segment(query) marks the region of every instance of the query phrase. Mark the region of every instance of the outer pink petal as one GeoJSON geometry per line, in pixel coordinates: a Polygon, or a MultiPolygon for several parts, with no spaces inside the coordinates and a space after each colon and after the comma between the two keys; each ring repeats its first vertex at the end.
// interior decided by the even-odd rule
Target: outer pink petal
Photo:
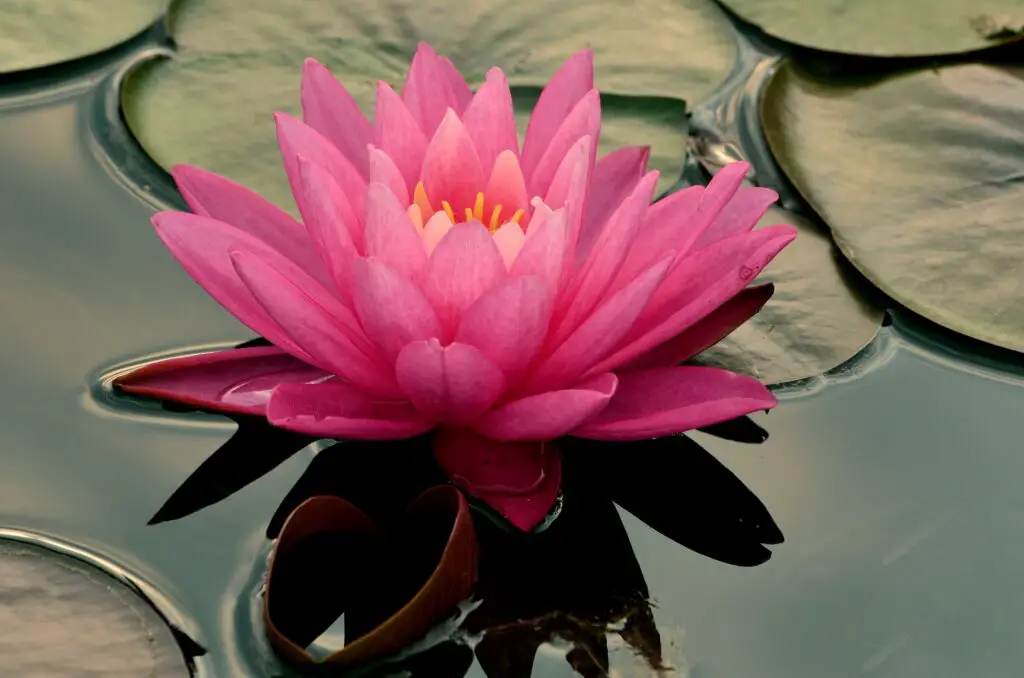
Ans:
{"type": "Polygon", "coordinates": [[[405,179],[408,191],[412,191],[419,181],[428,139],[402,100],[387,83],[379,82],[377,92],[374,125],[374,145],[388,155],[394,162],[405,179]]]}
{"type": "Polygon", "coordinates": [[[329,140],[344,154],[364,179],[369,179],[369,166],[367,154],[367,146],[373,138],[372,126],[341,82],[334,78],[327,68],[312,58],[307,58],[304,63],[301,91],[301,100],[305,122],[329,140]]]}
{"type": "Polygon", "coordinates": [[[512,100],[507,79],[500,68],[492,68],[487,73],[485,82],[477,91],[472,101],[461,118],[476,147],[483,167],[491,168],[500,152],[508,150],[518,155],[518,142],[512,100]]]}
{"type": "Polygon", "coordinates": [[[618,380],[614,374],[608,373],[566,389],[541,393],[508,403],[492,411],[473,425],[474,430],[492,439],[503,441],[547,441],[564,435],[578,427],[606,407],[615,393],[618,380]]]}
{"type": "Polygon", "coordinates": [[[299,171],[302,187],[305,197],[303,218],[310,237],[321,257],[327,264],[329,272],[343,300],[351,301],[351,265],[354,258],[359,255],[359,248],[362,244],[362,235],[357,218],[344,192],[324,168],[300,158],[299,171]],[[353,242],[353,233],[360,235],[359,245],[353,242]]]}
{"type": "Polygon", "coordinates": [[[409,193],[404,176],[389,155],[377,147],[371,146],[369,152],[370,174],[370,183],[380,183],[386,185],[403,206],[408,206],[410,202],[409,193]]]}
{"type": "Polygon", "coordinates": [[[428,256],[433,252],[437,245],[442,239],[454,226],[443,211],[439,211],[432,216],[425,225],[422,235],[423,247],[428,256]]]}
{"type": "Polygon", "coordinates": [[[456,484],[488,504],[521,530],[528,531],[540,524],[554,504],[559,492],[561,480],[560,454],[548,443],[499,443],[464,429],[441,428],[435,441],[435,455],[439,464],[456,484]]]}
{"type": "Polygon", "coordinates": [[[255,299],[238,276],[230,257],[230,250],[240,246],[267,257],[282,257],[262,241],[231,225],[206,217],[186,213],[166,211],[152,216],[152,222],[157,234],[186,271],[212,297],[241,322],[274,344],[301,359],[309,361],[309,355],[295,344],[284,330],[272,319],[255,299]]]}
{"type": "Polygon", "coordinates": [[[172,175],[187,203],[194,213],[228,223],[251,234],[296,263],[325,285],[332,285],[327,269],[306,235],[302,225],[282,210],[255,193],[221,176],[193,166],[177,165],[172,170],[172,175]]]}
{"type": "Polygon", "coordinates": [[[656,202],[649,208],[628,255],[613,285],[613,289],[619,289],[632,280],[668,249],[690,248],[693,238],[689,233],[690,226],[705,190],[704,186],[692,186],[676,192],[656,202]]]}
{"type": "Polygon", "coordinates": [[[624,367],[627,372],[654,367],[678,366],[719,342],[757,313],[772,296],[774,289],[773,284],[766,284],[745,289],[729,300],[696,324],[624,367]]]}
{"type": "Polygon", "coordinates": [[[114,385],[127,393],[190,405],[201,409],[244,414],[263,415],[272,389],[283,383],[310,383],[329,378],[331,374],[307,364],[273,346],[261,347],[225,350],[155,362],[120,376],[114,380],[114,385]]]}
{"type": "Polygon", "coordinates": [[[412,342],[441,336],[441,328],[436,314],[418,287],[412,282],[383,263],[374,259],[357,259],[353,264],[354,300],[357,313],[367,334],[375,344],[381,348],[389,359],[393,360],[404,346],[412,342]]]}
{"type": "Polygon", "coordinates": [[[456,106],[452,107],[461,114],[471,102],[473,93],[469,86],[462,75],[447,56],[439,56],[443,72],[447,80],[449,86],[454,95],[456,106]]]}
{"type": "Polygon", "coordinates": [[[554,299],[559,291],[563,277],[565,253],[568,235],[565,210],[558,210],[545,217],[536,217],[531,224],[531,231],[510,270],[509,274],[514,277],[525,276],[535,276],[541,280],[547,290],[550,299],[554,299]]]}
{"type": "Polygon", "coordinates": [[[312,128],[301,121],[284,113],[276,113],[275,118],[277,125],[277,136],[286,172],[295,198],[300,211],[305,210],[305,197],[302,190],[301,179],[299,171],[299,156],[324,167],[331,175],[348,198],[357,217],[361,218],[364,212],[364,195],[366,187],[366,181],[352,163],[329,141],[312,128]]]}
{"type": "Polygon", "coordinates": [[[531,174],[527,166],[523,167],[528,189],[531,195],[546,195],[557,170],[566,154],[582,137],[589,136],[592,141],[589,162],[589,168],[594,165],[601,124],[600,96],[597,90],[593,90],[584,96],[565,119],[531,174]]]}
{"type": "Polygon", "coordinates": [[[421,237],[401,204],[391,191],[382,184],[371,184],[368,189],[366,227],[365,235],[366,241],[365,253],[367,257],[374,257],[411,280],[417,281],[422,277],[427,265],[427,257],[421,237]]]}
{"type": "Polygon", "coordinates": [[[396,374],[398,382],[406,396],[425,417],[454,424],[461,424],[471,422],[493,405],[505,390],[505,379],[500,369],[475,347],[457,342],[442,346],[437,339],[411,343],[402,349],[396,360],[396,374]]]}
{"type": "Polygon", "coordinates": [[[464,312],[455,337],[457,341],[475,346],[501,369],[510,380],[519,376],[540,350],[547,332],[551,309],[550,297],[543,282],[536,276],[508,278],[483,295],[464,312]]]}
{"type": "Polygon", "coordinates": [[[461,219],[466,209],[474,206],[476,194],[484,189],[485,181],[483,171],[477,151],[469,134],[454,110],[449,110],[428,145],[423,163],[422,175],[424,186],[430,199],[437,208],[442,200],[448,201],[455,212],[456,219],[461,219]]]}
{"type": "Polygon", "coordinates": [[[433,422],[422,420],[409,402],[376,401],[349,385],[332,380],[324,383],[305,385],[286,384],[274,389],[267,407],[267,418],[274,426],[315,436],[371,440],[403,439],[423,433],[433,428],[433,422]]]}
{"type": "Polygon", "coordinates": [[[586,198],[589,188],[590,166],[592,154],[593,140],[589,135],[580,138],[566,154],[555,173],[544,199],[544,204],[553,209],[565,208],[571,237],[570,241],[574,246],[582,228],[586,198]]]}
{"type": "Polygon", "coordinates": [[[366,391],[385,397],[395,397],[399,392],[390,370],[380,364],[375,350],[368,344],[352,312],[335,299],[298,280],[288,278],[274,267],[253,254],[243,251],[236,251],[232,255],[238,273],[253,295],[265,309],[288,333],[292,340],[310,355],[312,363],[343,378],[366,391]]]}
{"type": "Polygon", "coordinates": [[[698,250],[720,240],[752,230],[772,204],[778,200],[778,194],[773,190],[767,188],[749,187],[740,189],[717,215],[706,229],[693,243],[692,251],[698,250]]]}
{"type": "Polygon", "coordinates": [[[468,91],[468,87],[450,63],[446,64],[428,44],[420,43],[409,68],[402,94],[404,102],[426,135],[431,136],[438,127],[447,109],[451,108],[460,114],[463,109],[464,91],[468,91]]]}
{"type": "Polygon", "coordinates": [[[530,118],[524,142],[522,157],[524,172],[528,176],[532,174],[565,119],[583,97],[594,88],[594,72],[592,51],[588,49],[576,53],[567,60],[554,75],[542,92],[530,118]]]}
{"type": "Polygon", "coordinates": [[[507,273],[500,253],[489,231],[478,222],[473,221],[455,225],[440,241],[430,257],[424,289],[428,299],[436,310],[446,337],[452,336],[464,311],[486,292],[506,277],[507,273]]]}
{"type": "Polygon", "coordinates": [[[619,375],[619,387],[611,403],[602,411],[572,434],[577,437],[607,440],[633,440],[671,435],[725,421],[754,411],[772,408],[777,404],[776,398],[757,380],[716,368],[685,366],[655,369],[619,375]]]}
{"type": "Polygon", "coordinates": [[[718,242],[685,259],[674,268],[654,295],[633,329],[614,353],[591,369],[593,374],[612,370],[631,361],[697,323],[753,281],[757,275],[796,235],[795,229],[787,226],[773,226],[718,242]]]}
{"type": "Polygon", "coordinates": [[[603,299],[621,267],[649,205],[659,174],[655,171],[647,174],[625,201],[619,207],[593,247],[591,252],[559,299],[562,308],[556,308],[556,317],[560,315],[560,324],[554,336],[555,343],[562,341],[583,322],[603,299]]]}
{"type": "Polygon", "coordinates": [[[630,194],[644,175],[650,152],[650,147],[629,147],[619,149],[603,157],[596,163],[587,200],[583,224],[577,244],[577,257],[581,259],[587,256],[591,248],[609,219],[619,206],[630,194]]]}
{"type": "Polygon", "coordinates": [[[608,354],[628,332],[651,296],[664,278],[674,257],[674,252],[669,252],[663,259],[605,302],[562,344],[546,359],[529,379],[524,391],[528,393],[558,389],[577,380],[581,374],[608,354]]]}

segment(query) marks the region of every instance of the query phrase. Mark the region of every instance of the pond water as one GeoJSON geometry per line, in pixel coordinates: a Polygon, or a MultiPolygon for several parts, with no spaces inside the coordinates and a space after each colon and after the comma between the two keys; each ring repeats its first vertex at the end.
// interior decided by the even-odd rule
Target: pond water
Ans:
{"type": "MultiPolygon", "coordinates": [[[[686,550],[624,512],[623,519],[650,591],[665,660],[678,674],[696,677],[891,676],[900,678],[1011,675],[1024,661],[1024,600],[1018,582],[1024,567],[1024,458],[1019,447],[1024,391],[1013,367],[969,354],[949,336],[898,319],[854,366],[811,390],[788,392],[777,411],[754,417],[772,436],[758,447],[695,435],[763,500],[786,537],[766,564],[753,568],[733,567],[686,550]]],[[[258,631],[247,625],[257,577],[269,547],[263,532],[278,503],[309,463],[308,450],[230,498],[186,520],[148,526],[147,521],[173,491],[234,429],[226,420],[150,416],[97,403],[92,394],[96,379],[111,365],[157,352],[246,339],[250,334],[209,299],[166,252],[147,224],[153,205],[118,179],[98,145],[107,95],[97,85],[117,59],[89,59],[66,87],[15,81],[0,91],[0,315],[4,320],[0,343],[0,525],[84,545],[153,587],[169,620],[208,650],[197,662],[200,676],[280,674],[258,631]]],[[[542,678],[574,675],[559,644],[538,651],[532,675],[542,678]]],[[[642,663],[613,645],[612,664],[620,675],[642,675],[642,663]]],[[[476,663],[467,675],[485,675],[476,663]]]]}

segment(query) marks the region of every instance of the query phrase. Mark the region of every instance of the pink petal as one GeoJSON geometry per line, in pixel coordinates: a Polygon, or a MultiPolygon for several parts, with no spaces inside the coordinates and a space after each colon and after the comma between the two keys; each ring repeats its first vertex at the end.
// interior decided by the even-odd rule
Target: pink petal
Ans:
{"type": "Polygon", "coordinates": [[[485,82],[477,91],[472,101],[462,116],[462,120],[478,151],[482,167],[491,168],[500,152],[507,150],[518,153],[518,140],[515,122],[512,99],[507,79],[500,68],[491,68],[487,73],[485,82]]]}
{"type": "Polygon", "coordinates": [[[300,278],[289,278],[270,263],[244,250],[232,252],[232,258],[239,274],[246,286],[271,317],[285,329],[292,340],[310,355],[311,363],[341,377],[364,390],[386,397],[397,396],[398,390],[389,369],[380,365],[376,352],[368,343],[352,312],[337,300],[308,284],[300,278]]]}
{"type": "Polygon", "coordinates": [[[419,181],[428,139],[402,100],[387,83],[379,82],[377,92],[374,125],[374,145],[388,155],[399,169],[406,182],[407,189],[411,192],[419,181]]]}
{"type": "Polygon", "coordinates": [[[705,190],[704,186],[692,186],[676,192],[656,202],[649,208],[632,246],[612,288],[619,289],[632,280],[668,249],[677,250],[678,246],[689,249],[693,240],[688,234],[689,228],[705,190]]]}
{"type": "Polygon", "coordinates": [[[462,75],[449,58],[443,56],[439,56],[441,67],[451,91],[454,95],[456,106],[451,107],[461,114],[471,102],[473,93],[469,86],[462,75]]]}
{"type": "Polygon", "coordinates": [[[717,215],[706,229],[693,243],[692,251],[699,250],[717,241],[752,230],[764,215],[770,206],[778,200],[778,194],[769,188],[748,187],[740,189],[717,215]]]}
{"type": "Polygon", "coordinates": [[[602,158],[596,163],[587,198],[584,220],[578,241],[576,255],[578,259],[585,258],[604,227],[621,202],[627,198],[644,175],[650,152],[649,147],[627,147],[615,151],[602,158]]]}
{"type": "Polygon", "coordinates": [[[464,312],[455,337],[457,341],[475,346],[501,369],[509,380],[518,377],[531,362],[541,347],[547,332],[551,309],[550,297],[543,282],[536,276],[510,278],[499,284],[483,295],[464,312]]]}
{"type": "Polygon", "coordinates": [[[787,226],[772,226],[718,242],[688,257],[676,265],[652,298],[623,344],[610,356],[590,369],[593,374],[614,370],[682,332],[707,316],[754,280],[758,274],[796,235],[795,229],[787,226]]]}
{"type": "Polygon", "coordinates": [[[446,110],[450,108],[459,113],[463,111],[464,91],[468,91],[468,86],[451,64],[446,64],[427,43],[420,43],[409,68],[402,94],[402,98],[410,112],[417,121],[426,136],[432,136],[445,114],[446,110]]]}
{"type": "Polygon", "coordinates": [[[374,257],[411,280],[419,280],[425,271],[427,264],[427,256],[420,236],[405,209],[391,191],[382,184],[370,184],[368,191],[366,226],[365,234],[366,242],[366,257],[374,257]]]}
{"type": "Polygon", "coordinates": [[[565,119],[531,173],[524,162],[523,167],[530,195],[545,195],[559,166],[565,156],[581,137],[588,136],[592,139],[589,167],[593,167],[601,123],[600,95],[596,89],[585,95],[565,119]]]}
{"type": "Polygon", "coordinates": [[[455,484],[487,503],[521,530],[528,531],[540,524],[554,504],[560,488],[561,476],[560,453],[548,443],[502,443],[490,440],[465,429],[441,428],[435,441],[435,458],[455,484]]]}
{"type": "Polygon", "coordinates": [[[685,366],[661,368],[619,375],[619,387],[610,404],[593,418],[571,434],[578,437],[605,440],[633,440],[671,435],[721,422],[756,411],[770,409],[777,404],[776,398],[757,380],[716,368],[685,366]]]}
{"type": "Polygon", "coordinates": [[[532,175],[565,119],[584,96],[594,88],[594,72],[592,51],[588,49],[576,53],[567,60],[553,76],[543,90],[531,115],[524,141],[522,157],[523,172],[528,176],[532,175]]]}
{"type": "Polygon", "coordinates": [[[773,284],[766,284],[745,289],[719,307],[702,320],[666,342],[635,360],[625,367],[626,372],[653,367],[673,366],[682,364],[719,342],[757,313],[772,296],[774,289],[773,284]]]}
{"type": "Polygon", "coordinates": [[[563,277],[564,259],[567,237],[567,224],[564,210],[559,210],[544,218],[536,216],[531,224],[531,231],[508,273],[513,277],[527,276],[535,276],[540,279],[547,289],[549,298],[553,299],[558,294],[563,277]]]}
{"type": "Polygon", "coordinates": [[[558,329],[554,336],[555,343],[563,340],[585,320],[602,300],[622,265],[645,214],[659,176],[658,171],[647,173],[625,201],[621,203],[607,226],[601,233],[591,252],[559,300],[559,304],[568,304],[560,309],[556,308],[556,314],[562,315],[558,329]]]}
{"type": "Polygon", "coordinates": [[[424,417],[449,423],[467,423],[474,420],[494,403],[505,390],[505,379],[500,369],[475,347],[457,342],[443,347],[437,339],[411,343],[403,348],[396,359],[396,375],[403,392],[424,417]]]}
{"type": "Polygon", "coordinates": [[[465,210],[474,206],[476,194],[484,189],[484,175],[475,146],[465,127],[454,110],[449,110],[428,145],[423,163],[422,175],[424,186],[431,201],[437,205],[443,200],[449,202],[454,211],[457,220],[461,219],[465,210]]]}
{"type": "Polygon", "coordinates": [[[186,213],[166,211],[154,215],[151,220],[157,234],[186,271],[205,291],[241,322],[277,346],[308,362],[310,358],[267,313],[251,294],[236,272],[230,257],[230,251],[238,246],[267,257],[282,257],[262,241],[235,227],[210,218],[186,213]]]}
{"type": "Polygon", "coordinates": [[[156,362],[117,377],[114,381],[115,386],[130,394],[185,404],[206,410],[244,414],[263,415],[272,390],[278,385],[286,383],[310,383],[330,377],[329,373],[307,364],[273,346],[224,350],[156,362]]]}
{"type": "Polygon", "coordinates": [[[530,378],[524,392],[530,393],[561,388],[577,379],[583,372],[607,355],[628,332],[651,296],[664,278],[674,257],[675,252],[669,252],[663,259],[605,302],[563,343],[544,361],[530,378]]]}
{"type": "Polygon", "coordinates": [[[428,256],[433,252],[437,245],[443,238],[454,226],[443,211],[439,211],[432,216],[424,227],[422,238],[424,249],[428,256]]]}
{"type": "Polygon", "coordinates": [[[342,299],[351,300],[351,263],[358,254],[362,241],[357,244],[353,242],[353,233],[362,236],[357,219],[347,198],[339,186],[324,168],[300,158],[299,171],[303,192],[305,196],[303,218],[310,237],[321,257],[325,262],[342,299]]]}
{"type": "Polygon", "coordinates": [[[320,437],[378,440],[403,439],[424,433],[433,427],[433,423],[421,419],[409,402],[376,401],[349,385],[333,380],[322,383],[305,385],[284,384],[274,390],[267,407],[267,417],[271,424],[277,427],[320,437]]]}
{"type": "Polygon", "coordinates": [[[369,182],[383,184],[389,189],[403,206],[408,206],[410,202],[409,194],[404,177],[389,155],[372,145],[369,152],[369,182]]]}
{"type": "Polygon", "coordinates": [[[194,213],[233,225],[259,239],[303,268],[323,284],[329,286],[333,284],[326,268],[307,237],[303,226],[289,215],[257,194],[221,176],[193,166],[177,165],[172,170],[172,175],[187,203],[194,213]]]}
{"type": "Polygon", "coordinates": [[[473,221],[456,225],[443,237],[434,250],[430,258],[424,290],[432,306],[436,310],[446,337],[452,336],[464,311],[486,292],[506,277],[506,269],[500,253],[489,232],[479,222],[473,221]]]}
{"type": "Polygon", "coordinates": [[[550,391],[527,397],[506,404],[492,411],[473,425],[474,430],[489,438],[502,441],[546,441],[562,436],[575,429],[606,407],[616,391],[617,379],[614,374],[608,373],[564,390],[550,391]]]}
{"type": "Polygon", "coordinates": [[[364,179],[369,179],[369,167],[367,153],[367,146],[373,138],[372,126],[342,83],[335,78],[324,65],[311,58],[307,58],[304,63],[301,90],[301,99],[304,119],[307,124],[333,143],[352,164],[364,179]]]}
{"type": "MultiPolygon", "coordinates": [[[[505,219],[510,219],[518,209],[529,210],[529,199],[518,159],[514,152],[506,150],[501,152],[495,160],[484,192],[487,200],[487,209],[492,210],[498,205],[502,206],[501,216],[505,219]]],[[[486,221],[491,217],[489,213],[484,215],[486,221]]],[[[525,218],[521,223],[526,223],[525,218]]]]}
{"type": "Polygon", "coordinates": [[[437,316],[427,300],[415,284],[383,263],[374,259],[357,259],[353,265],[354,301],[357,313],[367,334],[373,342],[382,348],[389,359],[393,360],[404,346],[412,342],[441,336],[441,328],[437,316]]]}
{"type": "Polygon", "coordinates": [[[525,241],[525,234],[521,226],[517,223],[511,221],[506,223],[494,233],[493,238],[495,244],[499,250],[506,268],[511,268],[525,241]]]}
{"type": "Polygon", "coordinates": [[[277,136],[286,171],[297,205],[302,212],[306,209],[299,170],[299,156],[324,167],[337,183],[350,202],[357,217],[363,216],[366,181],[350,161],[329,141],[303,122],[284,113],[276,113],[275,118],[277,125],[277,136]]]}
{"type": "MultiPolygon", "coordinates": [[[[553,209],[565,208],[569,227],[570,243],[575,244],[582,227],[587,193],[588,193],[593,140],[589,135],[579,139],[564,157],[555,174],[544,198],[544,204],[553,209]]],[[[567,263],[574,262],[575,258],[567,263]]]]}

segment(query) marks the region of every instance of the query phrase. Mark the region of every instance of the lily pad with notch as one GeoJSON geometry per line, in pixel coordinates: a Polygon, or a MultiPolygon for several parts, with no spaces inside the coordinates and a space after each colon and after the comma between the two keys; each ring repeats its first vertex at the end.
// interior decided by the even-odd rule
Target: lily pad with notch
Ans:
{"type": "Polygon", "coordinates": [[[1014,66],[958,65],[886,76],[861,76],[824,80],[811,75],[790,62],[779,67],[762,96],[761,115],[770,149],[788,178],[831,229],[839,250],[869,280],[903,306],[944,327],[1003,348],[1024,352],[1024,291],[1016,274],[1024,262],[1024,245],[1020,216],[1024,210],[1024,139],[1024,70],[1014,66]]]}

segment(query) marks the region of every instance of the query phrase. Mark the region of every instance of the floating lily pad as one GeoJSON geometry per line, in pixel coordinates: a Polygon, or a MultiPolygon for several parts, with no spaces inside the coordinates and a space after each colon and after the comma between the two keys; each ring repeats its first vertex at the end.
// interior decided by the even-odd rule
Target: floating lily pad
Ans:
{"type": "Polygon", "coordinates": [[[767,304],[753,317],[723,340],[700,355],[699,362],[748,374],[772,385],[820,375],[850,359],[874,338],[881,325],[883,312],[863,299],[844,277],[836,259],[837,254],[829,238],[802,217],[773,206],[762,219],[758,227],[782,224],[791,224],[799,230],[797,238],[780,253],[759,278],[757,282],[774,282],[775,293],[767,304]]]}
{"type": "Polygon", "coordinates": [[[419,40],[428,42],[451,58],[473,84],[480,82],[487,68],[496,65],[504,68],[513,87],[537,88],[544,85],[565,58],[583,47],[595,49],[597,83],[604,93],[625,97],[616,109],[614,138],[622,145],[649,144],[651,128],[663,125],[663,109],[650,110],[649,98],[695,101],[710,93],[731,69],[736,50],[731,27],[721,11],[707,0],[647,0],[641,3],[581,0],[554,3],[538,0],[509,3],[498,0],[428,0],[424,2],[382,3],[372,0],[312,4],[304,0],[180,0],[170,22],[178,49],[174,58],[147,62],[128,76],[122,91],[122,107],[130,128],[153,159],[165,168],[177,163],[196,164],[228,176],[263,193],[282,206],[292,207],[277,151],[271,114],[279,109],[298,114],[301,65],[307,55],[323,61],[350,90],[365,112],[371,113],[377,79],[400,85],[419,40]],[[630,97],[645,97],[633,104],[630,97]]]}
{"type": "Polygon", "coordinates": [[[828,51],[869,56],[919,56],[966,52],[985,48],[1022,37],[1024,29],[1024,5],[1018,0],[722,0],[724,4],[744,19],[760,27],[771,35],[798,45],[828,51]]]}
{"type": "Polygon", "coordinates": [[[2,15],[2,29],[0,33],[0,73],[19,71],[62,62],[103,51],[140,33],[157,20],[166,6],[165,0],[5,0],[0,11],[2,15]]]}
{"type": "Polygon", "coordinates": [[[1024,70],[970,65],[907,73],[889,78],[820,82],[790,65],[781,67],[769,85],[762,101],[763,124],[773,154],[796,187],[831,227],[839,248],[865,276],[907,308],[955,331],[1007,348],[1024,352],[1024,289],[1019,280],[1024,257],[1024,90],[1024,70]]]}
{"type": "Polygon", "coordinates": [[[106,573],[81,561],[36,546],[0,539],[0,652],[5,676],[75,676],[83,678],[189,677],[190,672],[170,629],[154,610],[134,592],[106,573]]]}

